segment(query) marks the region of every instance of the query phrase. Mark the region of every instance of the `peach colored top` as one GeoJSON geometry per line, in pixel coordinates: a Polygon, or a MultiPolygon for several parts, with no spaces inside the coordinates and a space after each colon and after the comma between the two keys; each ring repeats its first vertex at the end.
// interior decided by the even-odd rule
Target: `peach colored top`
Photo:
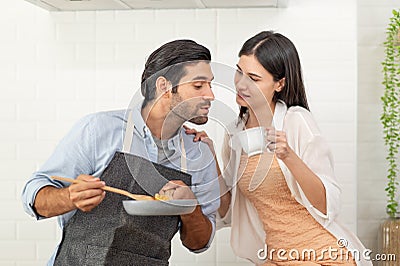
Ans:
{"type": "Polygon", "coordinates": [[[243,195],[248,198],[255,208],[263,224],[266,235],[265,241],[267,248],[267,253],[264,254],[267,258],[265,265],[356,265],[350,253],[348,253],[346,248],[341,248],[337,243],[337,239],[317,222],[310,214],[304,206],[297,202],[291,194],[276,158],[273,154],[263,153],[265,154],[248,157],[245,153],[241,157],[238,175],[240,177],[238,186],[243,195]],[[278,249],[283,249],[282,253],[278,256],[278,249]],[[330,249],[332,255],[328,254],[330,249]]]}

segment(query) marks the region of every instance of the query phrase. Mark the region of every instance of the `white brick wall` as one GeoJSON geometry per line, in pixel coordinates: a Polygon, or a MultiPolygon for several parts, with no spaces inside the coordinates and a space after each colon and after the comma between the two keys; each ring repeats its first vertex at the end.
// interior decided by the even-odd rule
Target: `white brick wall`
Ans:
{"type": "Polygon", "coordinates": [[[385,0],[381,1],[363,0],[359,0],[357,4],[358,8],[358,17],[357,21],[358,27],[358,95],[357,152],[358,202],[358,232],[361,239],[365,244],[374,250],[377,250],[377,241],[379,226],[383,219],[387,217],[386,212],[386,192],[384,191],[386,184],[386,172],[387,166],[385,158],[386,154],[383,138],[382,127],[379,119],[382,109],[380,99],[383,93],[383,86],[381,83],[383,79],[381,63],[384,57],[384,52],[383,43],[386,37],[385,32],[390,17],[392,17],[392,9],[400,8],[400,0],[385,0]]]}
{"type": "MultiPolygon", "coordinates": [[[[178,11],[174,10],[154,10],[50,13],[21,0],[4,2],[0,11],[0,120],[1,124],[0,137],[1,152],[0,203],[1,212],[0,227],[0,265],[43,265],[53,250],[60,236],[54,219],[36,222],[23,213],[19,196],[24,183],[33,171],[44,162],[60,139],[77,119],[89,112],[126,107],[131,97],[139,86],[139,80],[146,57],[159,45],[175,38],[191,38],[209,47],[215,60],[234,66],[240,46],[245,40],[261,30],[273,29],[284,34],[294,41],[301,56],[311,108],[332,148],[336,159],[336,171],[343,186],[343,211],[340,218],[354,232],[357,228],[356,136],[357,116],[357,2],[353,0],[320,1],[316,0],[302,0],[290,1],[287,9],[219,9],[178,11]]],[[[244,261],[235,257],[229,246],[229,228],[218,233],[211,249],[202,255],[192,255],[182,248],[178,239],[174,239],[172,266],[195,265],[250,265],[244,261]]],[[[357,183],[360,188],[374,182],[374,178],[364,178],[357,183]]],[[[360,208],[371,202],[359,195],[360,208]]],[[[209,127],[209,131],[218,139],[222,133],[209,127]]],[[[357,222],[361,229],[369,221],[368,217],[357,222]]],[[[362,229],[364,239],[369,240],[369,233],[362,229]]],[[[359,120],[367,122],[370,116],[359,120]]],[[[385,23],[376,20],[380,27],[385,23]]],[[[369,11],[365,5],[361,10],[369,11]]],[[[366,75],[371,75],[372,69],[366,75]]]]}

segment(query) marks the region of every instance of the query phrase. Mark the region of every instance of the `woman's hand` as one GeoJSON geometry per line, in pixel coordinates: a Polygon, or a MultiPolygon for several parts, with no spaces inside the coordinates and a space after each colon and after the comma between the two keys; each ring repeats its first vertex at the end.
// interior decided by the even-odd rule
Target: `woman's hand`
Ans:
{"type": "Polygon", "coordinates": [[[286,135],[287,134],[283,131],[278,131],[274,129],[276,128],[270,127],[266,128],[267,134],[267,147],[270,151],[275,153],[277,158],[281,160],[285,160],[290,154],[292,151],[287,142],[286,135]]]}
{"type": "Polygon", "coordinates": [[[193,142],[201,141],[207,144],[209,147],[213,155],[215,156],[215,152],[214,145],[212,139],[210,139],[205,131],[197,131],[196,129],[187,127],[188,126],[184,125],[183,126],[185,129],[185,133],[189,135],[191,134],[194,135],[193,142]]]}

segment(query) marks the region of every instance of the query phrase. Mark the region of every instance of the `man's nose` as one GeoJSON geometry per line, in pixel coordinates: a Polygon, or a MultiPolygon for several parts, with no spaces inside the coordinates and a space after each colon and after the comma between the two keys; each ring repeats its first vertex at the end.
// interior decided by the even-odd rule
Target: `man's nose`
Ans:
{"type": "Polygon", "coordinates": [[[210,82],[209,84],[208,82],[206,86],[208,87],[205,90],[203,97],[208,100],[213,101],[215,98],[215,96],[212,90],[210,82]]]}

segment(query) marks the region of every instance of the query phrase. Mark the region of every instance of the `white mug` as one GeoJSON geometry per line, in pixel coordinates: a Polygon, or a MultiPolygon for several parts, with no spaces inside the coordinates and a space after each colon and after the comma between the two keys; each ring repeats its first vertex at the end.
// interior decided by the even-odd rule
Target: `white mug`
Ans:
{"type": "Polygon", "coordinates": [[[251,156],[263,153],[267,148],[269,141],[268,144],[266,139],[267,135],[267,132],[265,127],[255,127],[253,128],[247,129],[239,132],[237,135],[238,138],[244,151],[245,152],[250,156],[251,156]]]}

